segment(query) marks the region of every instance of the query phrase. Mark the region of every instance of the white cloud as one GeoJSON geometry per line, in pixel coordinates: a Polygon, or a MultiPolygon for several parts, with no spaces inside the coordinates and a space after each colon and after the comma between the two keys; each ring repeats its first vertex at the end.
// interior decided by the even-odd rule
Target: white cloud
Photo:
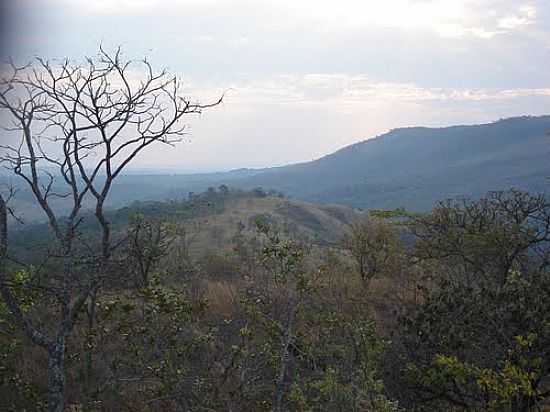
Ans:
{"type": "Polygon", "coordinates": [[[509,30],[513,30],[522,26],[533,24],[536,18],[537,12],[535,7],[531,5],[524,5],[518,9],[517,14],[512,15],[508,15],[498,20],[497,27],[500,29],[509,30]]]}
{"type": "Polygon", "coordinates": [[[153,12],[180,12],[183,8],[200,6],[201,7],[215,5],[219,0],[45,0],[53,4],[60,4],[64,7],[71,8],[87,13],[91,13],[103,15],[132,15],[147,14],[153,12]]]}
{"type": "Polygon", "coordinates": [[[443,24],[436,26],[436,31],[441,37],[448,38],[460,38],[468,35],[479,38],[484,39],[490,39],[499,34],[505,33],[501,30],[489,30],[482,27],[466,27],[459,24],[453,23],[443,24]]]}
{"type": "MultiPolygon", "coordinates": [[[[284,105],[309,104],[314,105],[328,103],[336,107],[340,104],[362,104],[366,102],[389,102],[393,101],[408,102],[445,101],[477,101],[506,100],[523,97],[550,97],[550,88],[439,88],[421,87],[413,83],[383,82],[372,81],[367,75],[351,75],[342,73],[328,74],[317,74],[313,73],[302,75],[279,75],[264,80],[248,81],[232,84],[226,88],[231,90],[228,95],[228,102],[241,105],[266,104],[284,105]]],[[[193,94],[198,96],[203,95],[206,90],[196,83],[191,82],[193,94]]],[[[210,96],[215,94],[211,89],[206,94],[210,96]]]]}
{"type": "Polygon", "coordinates": [[[424,0],[338,0],[141,0],[44,0],[52,4],[59,4],[66,8],[71,8],[78,12],[106,15],[147,15],[151,14],[172,16],[197,11],[204,13],[224,13],[229,18],[243,14],[261,19],[266,27],[282,28],[292,24],[324,31],[359,30],[376,27],[393,29],[431,31],[443,37],[457,37],[470,36],[485,39],[534,23],[537,15],[537,8],[530,2],[517,6],[516,0],[424,0]]]}

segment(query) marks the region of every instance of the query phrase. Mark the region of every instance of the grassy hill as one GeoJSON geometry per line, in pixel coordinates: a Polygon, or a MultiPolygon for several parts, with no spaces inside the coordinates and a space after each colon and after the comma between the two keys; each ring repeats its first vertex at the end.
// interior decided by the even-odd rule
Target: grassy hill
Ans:
{"type": "Polygon", "coordinates": [[[279,198],[270,196],[262,198],[254,197],[247,197],[231,200],[227,203],[224,212],[200,218],[193,219],[191,223],[202,225],[203,229],[199,231],[193,246],[196,252],[210,248],[221,249],[232,244],[231,240],[239,231],[246,236],[253,235],[256,231],[256,222],[260,221],[274,225],[296,238],[301,238],[316,243],[324,245],[336,242],[341,238],[348,224],[359,217],[362,213],[349,207],[336,205],[318,205],[306,202],[279,198]]]}
{"type": "MultiPolygon", "coordinates": [[[[257,233],[256,222],[265,222],[294,237],[322,246],[333,244],[341,239],[348,225],[362,216],[365,212],[342,205],[315,204],[286,198],[274,193],[270,194],[258,190],[249,192],[238,190],[227,191],[212,190],[194,195],[191,199],[179,201],[157,201],[135,202],[129,206],[111,211],[108,216],[115,232],[123,232],[134,215],[139,214],[148,218],[181,224],[192,238],[189,247],[194,256],[231,250],[235,236],[240,234],[246,238],[252,237],[257,233]]],[[[16,225],[12,235],[14,246],[22,253],[31,250],[46,250],[49,241],[48,226],[44,223],[20,226],[16,225]]],[[[100,229],[91,213],[86,216],[79,229],[84,233],[91,232],[100,229]]]]}

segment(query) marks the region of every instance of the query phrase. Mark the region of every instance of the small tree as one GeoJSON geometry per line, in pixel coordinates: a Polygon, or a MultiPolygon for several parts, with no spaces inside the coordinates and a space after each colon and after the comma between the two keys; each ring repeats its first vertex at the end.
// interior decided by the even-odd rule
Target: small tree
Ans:
{"type": "Polygon", "coordinates": [[[104,208],[114,182],[138,155],[154,144],[173,145],[181,140],[187,128],[181,122],[186,115],[196,113],[220,103],[221,99],[211,104],[202,105],[181,97],[181,85],[177,78],[154,70],[147,60],[136,62],[124,59],[119,48],[114,54],[101,49],[97,57],[86,59],[84,64],[76,64],[67,60],[54,64],[39,58],[22,68],[10,63],[0,80],[0,110],[6,113],[10,121],[4,128],[9,143],[0,145],[0,163],[27,184],[37,204],[45,214],[54,240],[45,258],[50,264],[41,266],[26,283],[28,288],[39,289],[51,313],[49,325],[34,322],[32,313],[23,311],[10,285],[10,275],[6,269],[6,261],[9,257],[5,201],[0,202],[1,239],[0,246],[0,292],[14,319],[33,343],[45,349],[48,356],[48,410],[61,412],[64,408],[65,376],[65,346],[81,311],[88,304],[89,323],[93,326],[95,300],[100,289],[116,270],[114,253],[120,242],[115,241],[104,208]],[[87,201],[100,228],[100,236],[90,244],[83,239],[78,229],[85,218],[83,211],[87,201]],[[59,197],[70,203],[70,211],[65,217],[55,210],[53,200],[59,197]]]}
{"type": "Polygon", "coordinates": [[[350,253],[354,260],[364,285],[368,288],[372,279],[382,273],[387,272],[388,266],[396,255],[400,247],[399,239],[395,229],[388,223],[380,219],[369,217],[352,224],[342,243],[345,250],[350,253]]]}
{"type": "Polygon", "coordinates": [[[137,214],[132,216],[128,233],[128,240],[127,261],[130,272],[136,274],[135,284],[138,288],[147,286],[151,275],[159,261],[166,256],[175,237],[170,232],[168,225],[158,220],[145,218],[143,215],[137,214]]]}

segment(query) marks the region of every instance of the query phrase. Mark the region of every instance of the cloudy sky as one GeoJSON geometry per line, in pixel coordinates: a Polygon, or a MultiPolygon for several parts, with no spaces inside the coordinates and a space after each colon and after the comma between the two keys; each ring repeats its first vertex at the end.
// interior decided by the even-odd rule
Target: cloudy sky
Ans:
{"type": "Polygon", "coordinates": [[[550,113],[550,0],[140,0],[7,0],[11,5],[8,15],[7,51],[19,60],[34,56],[78,59],[96,52],[100,44],[109,49],[121,45],[127,57],[147,57],[156,67],[165,67],[183,77],[189,96],[206,102],[228,89],[223,105],[189,121],[192,133],[189,141],[174,149],[155,149],[135,163],[139,167],[198,171],[279,165],[314,159],[351,143],[375,136],[395,127],[419,125],[434,126],[487,122],[510,116],[529,114],[536,115],[550,113]]]}

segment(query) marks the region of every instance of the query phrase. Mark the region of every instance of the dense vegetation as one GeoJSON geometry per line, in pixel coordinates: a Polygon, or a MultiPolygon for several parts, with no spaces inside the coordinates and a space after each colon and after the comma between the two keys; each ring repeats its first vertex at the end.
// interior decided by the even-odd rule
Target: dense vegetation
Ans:
{"type": "MultiPolygon", "coordinates": [[[[120,224],[117,234],[124,244],[111,260],[113,274],[90,310],[96,311],[92,326],[83,312],[67,347],[67,404],[79,410],[374,411],[541,411],[550,392],[550,278],[549,274],[550,206],[544,198],[517,191],[491,193],[478,201],[441,202],[429,214],[408,214],[403,211],[374,212],[353,224],[340,244],[329,247],[294,238],[260,217],[235,227],[229,252],[216,253],[217,248],[204,248],[203,253],[192,252],[184,229],[190,220],[185,202],[178,213],[176,204],[137,205],[131,214],[127,208],[111,216],[129,215],[129,225],[120,224]]],[[[46,385],[43,351],[33,349],[15,325],[5,305],[0,310],[1,410],[33,410],[45,400],[46,385]]],[[[24,304],[25,312],[47,329],[53,305],[37,291],[44,268],[18,265],[16,255],[9,263],[11,289],[24,304]]],[[[223,188],[195,198],[220,199],[231,194],[223,188]]],[[[267,194],[236,192],[235,196],[255,198],[267,194]]],[[[214,206],[212,213],[224,213],[214,206]]],[[[198,208],[201,217],[209,214],[198,208]]]]}

